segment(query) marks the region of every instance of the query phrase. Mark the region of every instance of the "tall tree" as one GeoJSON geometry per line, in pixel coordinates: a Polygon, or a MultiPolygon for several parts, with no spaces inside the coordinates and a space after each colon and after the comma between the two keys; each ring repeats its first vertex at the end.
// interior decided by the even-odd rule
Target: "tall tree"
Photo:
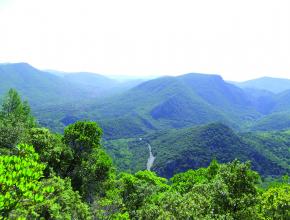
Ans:
{"type": "Polygon", "coordinates": [[[0,112],[0,117],[3,118],[8,118],[13,122],[20,121],[26,124],[24,125],[28,127],[32,127],[35,125],[35,121],[31,113],[30,107],[27,101],[22,101],[20,96],[16,90],[14,89],[10,89],[6,95],[3,100],[2,105],[0,112]]]}
{"type": "Polygon", "coordinates": [[[35,120],[32,115],[29,106],[27,102],[22,102],[20,97],[16,90],[10,89],[4,98],[0,110],[0,140],[1,152],[7,151],[11,150],[11,147],[15,146],[26,138],[27,132],[29,129],[35,126],[35,120]]]}
{"type": "Polygon", "coordinates": [[[105,153],[100,144],[102,132],[101,128],[94,122],[89,122],[81,121],[70,125],[65,128],[64,135],[64,143],[72,149],[73,155],[73,159],[68,170],[67,176],[71,178],[74,189],[79,191],[83,197],[85,199],[90,203],[92,203],[96,195],[104,195],[104,185],[108,179],[109,179],[113,169],[111,158],[105,153]]]}

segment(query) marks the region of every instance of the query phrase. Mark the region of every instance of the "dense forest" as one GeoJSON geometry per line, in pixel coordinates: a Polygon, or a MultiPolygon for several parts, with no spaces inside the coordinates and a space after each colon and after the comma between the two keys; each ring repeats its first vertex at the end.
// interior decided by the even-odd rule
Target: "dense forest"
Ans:
{"type": "MultiPolygon", "coordinates": [[[[3,99],[0,114],[0,211],[1,219],[282,219],[286,220],[290,218],[290,190],[289,179],[287,175],[282,176],[283,169],[280,170],[280,178],[261,178],[259,174],[251,169],[251,162],[242,162],[234,159],[227,163],[219,163],[219,158],[212,160],[208,166],[175,174],[170,178],[159,177],[156,173],[146,170],[133,173],[121,172],[115,167],[115,163],[107,153],[102,144],[102,130],[97,123],[86,121],[77,121],[65,127],[63,134],[52,133],[49,129],[40,126],[32,115],[29,104],[21,99],[16,90],[11,89],[3,99]]],[[[231,135],[235,138],[227,141],[236,140],[239,145],[252,141],[250,146],[257,145],[266,138],[273,139],[268,135],[257,135],[250,139],[246,134],[239,136],[231,135]]],[[[230,130],[220,125],[213,125],[231,134],[230,130]]],[[[271,157],[275,157],[282,152],[273,152],[271,157]]],[[[167,137],[165,133],[162,137],[165,142],[167,137]]],[[[200,130],[195,130],[195,135],[199,134],[200,130]]]]}

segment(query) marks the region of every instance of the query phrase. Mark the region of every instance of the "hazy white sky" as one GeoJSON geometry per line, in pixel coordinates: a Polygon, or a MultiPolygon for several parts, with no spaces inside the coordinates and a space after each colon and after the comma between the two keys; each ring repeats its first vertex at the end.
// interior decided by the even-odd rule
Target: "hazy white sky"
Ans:
{"type": "Polygon", "coordinates": [[[226,80],[242,80],[254,78],[266,75],[276,77],[283,77],[290,78],[290,0],[101,0],[0,0],[0,62],[27,62],[41,69],[54,69],[66,71],[91,71],[111,75],[177,75],[192,72],[221,74],[226,80]]]}

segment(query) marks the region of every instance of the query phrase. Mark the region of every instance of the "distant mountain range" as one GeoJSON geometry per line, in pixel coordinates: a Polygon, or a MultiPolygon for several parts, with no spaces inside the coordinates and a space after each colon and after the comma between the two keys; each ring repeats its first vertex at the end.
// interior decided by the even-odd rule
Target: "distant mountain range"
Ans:
{"type": "Polygon", "coordinates": [[[233,83],[233,84],[242,88],[250,88],[254,89],[265,90],[275,93],[279,93],[290,89],[290,79],[277,78],[267,77],[261,77],[261,78],[250,80],[243,82],[230,82],[233,83]]]}
{"type": "Polygon", "coordinates": [[[219,75],[199,74],[192,73],[174,77],[162,77],[147,81],[137,80],[121,82],[99,74],[83,72],[75,73],[66,73],[54,71],[45,72],[37,69],[26,63],[18,63],[14,64],[0,64],[0,95],[5,93],[10,87],[18,90],[24,98],[30,102],[35,113],[41,122],[53,129],[60,130],[64,126],[76,120],[83,119],[96,120],[102,125],[108,138],[128,137],[142,134],[156,130],[174,128],[179,128],[219,121],[233,128],[243,130],[253,130],[284,129],[289,127],[290,121],[288,115],[290,108],[290,90],[286,90],[290,80],[284,79],[278,79],[266,77],[242,83],[238,83],[239,87],[224,81],[219,75]],[[275,87],[277,92],[278,86],[283,92],[276,94],[272,92],[275,87]],[[283,120],[273,126],[273,122],[282,116],[283,120]],[[281,83],[280,88],[277,83],[281,83]]]}
{"type": "Polygon", "coordinates": [[[32,106],[38,107],[43,106],[45,107],[49,105],[56,104],[72,103],[81,100],[89,99],[98,97],[102,97],[118,93],[133,87],[141,82],[137,80],[121,83],[117,81],[101,75],[93,73],[82,72],[78,73],[69,73],[63,74],[63,72],[51,71],[42,71],[37,69],[26,63],[17,63],[13,64],[0,64],[0,95],[3,95],[10,88],[15,88],[20,92],[24,99],[26,99],[30,102],[32,106]]]}
{"type": "MultiPolygon", "coordinates": [[[[76,120],[85,118],[94,120],[99,122],[103,128],[107,138],[118,138],[135,136],[162,129],[179,128],[208,123],[213,122],[221,122],[237,130],[267,130],[274,128],[268,126],[278,113],[287,116],[290,109],[290,90],[275,94],[269,91],[254,89],[242,89],[224,81],[220,76],[216,75],[196,74],[192,73],[176,77],[162,77],[144,82],[120,94],[104,99],[92,100],[85,105],[70,107],[70,111],[66,112],[63,106],[61,112],[59,120],[66,119],[72,117],[76,120]],[[263,121],[268,121],[268,123],[263,123],[263,121]]],[[[276,127],[282,129],[288,128],[289,117],[285,117],[285,122],[276,127]]],[[[72,123],[72,120],[64,120],[64,122],[72,123]]]]}
{"type": "Polygon", "coordinates": [[[77,73],[65,73],[53,71],[41,71],[24,62],[15,64],[0,64],[0,97],[10,88],[16,88],[23,97],[31,103],[33,112],[41,124],[58,132],[62,132],[65,126],[79,120],[93,120],[98,122],[104,131],[104,143],[109,153],[114,157],[119,169],[135,171],[145,167],[148,151],[146,143],[150,142],[156,158],[153,169],[161,175],[168,177],[177,172],[208,165],[211,159],[216,158],[224,163],[237,157],[243,160],[251,159],[255,169],[266,175],[278,175],[289,171],[290,161],[289,155],[290,131],[290,80],[270,78],[266,77],[241,83],[225,82],[220,75],[201,74],[191,73],[175,77],[167,76],[145,81],[139,80],[133,80],[121,82],[99,74],[83,72],[77,73]],[[147,142],[139,142],[141,136],[147,142]]]}

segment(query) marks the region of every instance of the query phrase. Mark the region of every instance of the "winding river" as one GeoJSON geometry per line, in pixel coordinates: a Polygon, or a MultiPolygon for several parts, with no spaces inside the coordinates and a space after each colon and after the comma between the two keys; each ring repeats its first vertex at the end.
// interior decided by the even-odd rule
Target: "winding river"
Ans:
{"type": "Polygon", "coordinates": [[[151,145],[149,144],[148,143],[149,157],[147,163],[147,170],[150,171],[152,166],[153,166],[153,165],[155,158],[152,153],[151,145]]]}

